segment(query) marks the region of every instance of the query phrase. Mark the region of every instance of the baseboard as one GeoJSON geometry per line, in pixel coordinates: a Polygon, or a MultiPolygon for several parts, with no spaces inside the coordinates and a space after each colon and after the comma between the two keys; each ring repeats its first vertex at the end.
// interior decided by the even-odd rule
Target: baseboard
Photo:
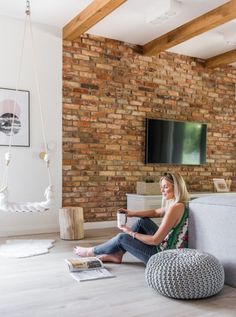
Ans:
{"type": "MultiPolygon", "coordinates": [[[[0,235],[0,237],[16,236],[25,235],[41,234],[46,233],[44,234],[55,233],[59,233],[59,227],[57,226],[49,226],[47,227],[29,228],[19,229],[15,228],[10,231],[6,230],[6,231],[1,230],[0,235]]],[[[112,228],[116,228],[117,226],[117,221],[103,221],[101,222],[85,222],[84,225],[84,229],[95,229],[112,228]]],[[[134,218],[128,219],[128,224],[126,225],[131,226],[133,222],[137,219],[135,216],[134,218]]],[[[160,218],[155,218],[157,219],[152,219],[159,225],[160,223],[160,218]]]]}
{"type": "MultiPolygon", "coordinates": [[[[59,227],[57,226],[48,226],[48,227],[28,228],[21,228],[17,229],[16,226],[13,230],[13,228],[6,230],[2,229],[0,233],[0,237],[7,237],[18,236],[27,235],[40,234],[59,233],[59,227]]],[[[117,223],[116,221],[105,221],[103,222],[90,222],[84,223],[84,229],[95,229],[112,228],[116,227],[117,223]]]]}
{"type": "Polygon", "coordinates": [[[115,221],[105,221],[101,222],[90,222],[84,223],[84,227],[85,231],[87,229],[94,229],[109,228],[113,228],[117,226],[117,222],[115,221]]]}
{"type": "Polygon", "coordinates": [[[58,226],[54,226],[56,227],[51,227],[41,228],[43,227],[35,228],[29,228],[21,229],[23,228],[18,229],[14,228],[14,230],[1,230],[0,235],[1,239],[3,237],[9,237],[26,235],[43,234],[58,233],[59,231],[58,226]]]}

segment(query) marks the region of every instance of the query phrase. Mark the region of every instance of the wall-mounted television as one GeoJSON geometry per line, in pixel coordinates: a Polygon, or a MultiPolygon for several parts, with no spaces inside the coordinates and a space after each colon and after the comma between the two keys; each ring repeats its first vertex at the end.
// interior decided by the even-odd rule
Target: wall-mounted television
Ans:
{"type": "Polygon", "coordinates": [[[145,163],[148,164],[170,164],[193,165],[201,165],[206,163],[206,149],[207,129],[207,125],[203,123],[191,122],[184,122],[178,121],[146,118],[146,122],[145,163]]]}

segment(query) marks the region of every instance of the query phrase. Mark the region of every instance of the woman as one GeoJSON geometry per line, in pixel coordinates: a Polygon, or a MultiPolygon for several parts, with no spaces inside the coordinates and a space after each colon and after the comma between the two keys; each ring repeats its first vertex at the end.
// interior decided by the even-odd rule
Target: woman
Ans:
{"type": "Polygon", "coordinates": [[[154,210],[136,211],[132,211],[124,209],[119,209],[126,212],[127,217],[141,217],[131,228],[127,226],[119,227],[124,233],[120,233],[113,238],[102,244],[91,248],[77,247],[75,249],[75,253],[80,256],[98,256],[102,261],[107,262],[121,263],[123,255],[127,251],[142,261],[146,264],[151,256],[161,251],[168,249],[187,247],[187,238],[188,210],[187,206],[188,200],[188,194],[185,182],[182,177],[182,176],[176,173],[165,173],[160,182],[161,191],[163,199],[162,207],[154,210]],[[159,227],[150,219],[150,217],[163,217],[162,221],[159,227]]]}

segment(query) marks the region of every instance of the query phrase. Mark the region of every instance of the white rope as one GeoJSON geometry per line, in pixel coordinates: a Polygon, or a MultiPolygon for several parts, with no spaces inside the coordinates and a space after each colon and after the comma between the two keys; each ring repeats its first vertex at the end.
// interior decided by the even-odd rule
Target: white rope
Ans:
{"type": "Polygon", "coordinates": [[[16,83],[16,87],[14,99],[13,114],[11,126],[9,142],[8,147],[8,152],[5,153],[5,168],[2,181],[1,188],[8,186],[9,164],[10,166],[11,158],[11,150],[14,136],[13,127],[14,129],[15,117],[15,113],[17,101],[17,92],[19,88],[20,77],[22,64],[23,54],[25,43],[25,39],[27,20],[27,15],[25,18],[24,24],[23,37],[19,60],[17,75],[16,83]]]}
{"type": "Polygon", "coordinates": [[[30,14],[28,14],[29,20],[30,31],[32,48],[33,56],[33,66],[34,78],[35,80],[37,93],[39,104],[40,118],[42,130],[42,135],[44,144],[45,152],[44,160],[46,163],[48,174],[48,178],[49,186],[52,186],[51,174],[50,169],[50,163],[48,150],[46,138],[44,122],[44,118],[43,113],[41,99],[39,83],[39,79],[38,72],[36,64],[36,55],[35,50],[33,33],[31,21],[30,14]]]}
{"type": "Polygon", "coordinates": [[[45,196],[46,200],[44,201],[38,202],[14,203],[8,202],[8,191],[7,187],[1,189],[0,192],[0,211],[7,212],[39,212],[47,210],[52,206],[53,202],[53,193],[52,186],[48,186],[46,190],[45,191],[45,196]]]}
{"type": "Polygon", "coordinates": [[[5,154],[5,169],[3,174],[3,178],[2,185],[0,189],[0,211],[29,212],[34,212],[43,211],[49,209],[53,202],[53,194],[52,181],[50,167],[50,156],[49,156],[46,138],[41,100],[40,95],[40,91],[38,75],[36,64],[35,52],[32,28],[30,14],[30,4],[28,0],[26,2],[26,12],[24,27],[23,38],[18,69],[18,73],[17,77],[13,116],[10,135],[8,150],[5,154]],[[34,202],[20,203],[8,202],[8,181],[9,167],[11,160],[11,149],[13,141],[14,131],[15,116],[15,112],[17,100],[17,93],[19,85],[24,47],[27,22],[28,17],[33,56],[33,68],[34,76],[39,104],[40,118],[41,120],[42,134],[45,150],[44,160],[46,165],[48,176],[48,182],[49,184],[45,191],[45,196],[46,200],[41,202],[34,202]]]}

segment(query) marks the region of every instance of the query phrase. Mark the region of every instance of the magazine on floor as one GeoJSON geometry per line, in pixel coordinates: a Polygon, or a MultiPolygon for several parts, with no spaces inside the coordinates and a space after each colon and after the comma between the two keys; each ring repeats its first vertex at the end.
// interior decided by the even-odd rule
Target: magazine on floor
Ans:
{"type": "Polygon", "coordinates": [[[65,259],[66,263],[68,264],[70,273],[73,278],[78,281],[84,281],[100,279],[107,278],[116,277],[111,273],[104,267],[103,263],[99,258],[95,257],[79,257],[77,258],[73,258],[65,259]]]}

